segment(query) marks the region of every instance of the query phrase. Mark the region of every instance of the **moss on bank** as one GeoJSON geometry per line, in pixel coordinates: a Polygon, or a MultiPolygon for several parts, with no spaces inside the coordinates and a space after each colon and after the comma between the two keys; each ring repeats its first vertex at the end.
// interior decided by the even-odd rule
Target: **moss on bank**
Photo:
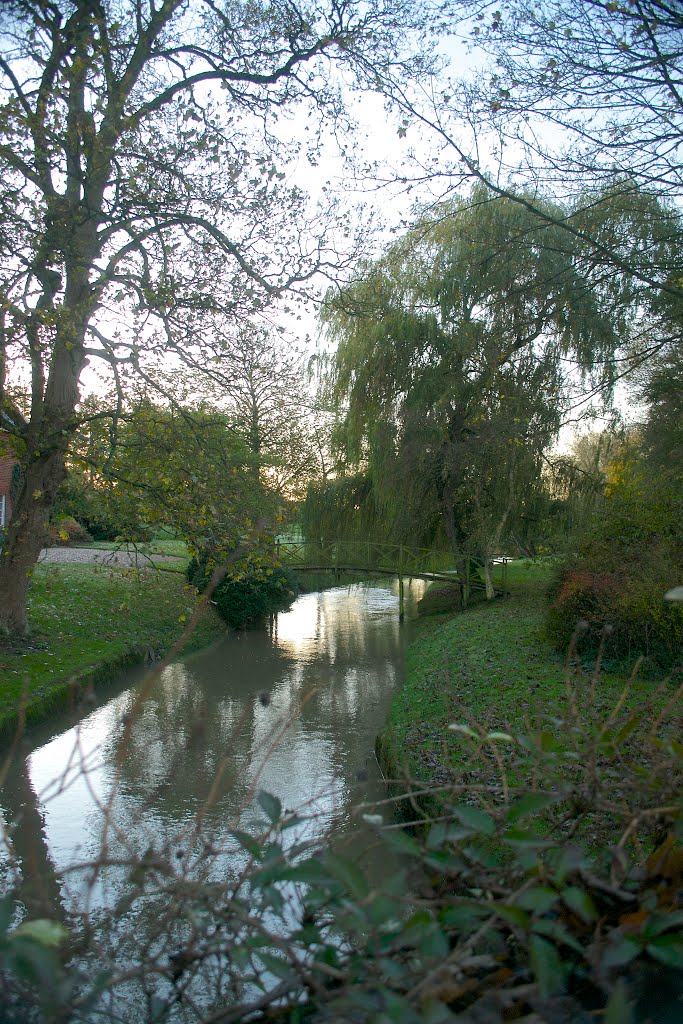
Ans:
{"type": "MultiPolygon", "coordinates": [[[[412,779],[440,783],[452,780],[454,768],[458,773],[480,771],[481,759],[471,758],[459,735],[447,729],[450,723],[475,724],[490,730],[521,731],[527,721],[537,722],[541,717],[560,716],[567,703],[563,661],[543,634],[543,620],[546,590],[552,569],[551,565],[520,560],[507,566],[507,597],[468,608],[467,612],[438,615],[418,621],[416,637],[407,651],[405,682],[393,699],[387,724],[377,742],[377,752],[386,775],[398,779],[407,771],[412,779]]],[[[624,686],[625,676],[601,673],[595,710],[613,708],[624,686]]],[[[637,703],[641,694],[653,690],[653,683],[636,681],[628,701],[637,703]]]]}
{"type": "MultiPolygon", "coordinates": [[[[178,574],[147,570],[142,572],[84,565],[46,565],[37,567],[31,587],[29,612],[33,630],[29,644],[20,652],[0,648],[0,731],[6,733],[14,728],[23,691],[28,691],[27,720],[35,721],[70,703],[85,684],[109,681],[124,666],[167,652],[180,635],[194,608],[194,592],[178,574]]],[[[184,653],[209,644],[226,630],[212,610],[207,610],[185,647],[184,653]]]]}

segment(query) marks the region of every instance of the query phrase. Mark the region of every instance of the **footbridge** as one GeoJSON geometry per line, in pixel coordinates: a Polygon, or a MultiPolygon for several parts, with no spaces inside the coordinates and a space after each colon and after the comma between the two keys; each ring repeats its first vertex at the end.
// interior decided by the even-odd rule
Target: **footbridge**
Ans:
{"type": "Polygon", "coordinates": [[[460,572],[452,567],[453,557],[449,553],[427,548],[420,548],[374,541],[357,541],[337,540],[305,541],[283,537],[276,541],[277,559],[284,565],[299,572],[346,574],[373,576],[384,575],[399,578],[399,609],[401,618],[404,613],[404,583],[406,579],[417,578],[429,581],[443,581],[459,586],[462,606],[466,606],[470,592],[486,588],[478,573],[479,565],[472,559],[466,559],[464,571],[460,572]]]}

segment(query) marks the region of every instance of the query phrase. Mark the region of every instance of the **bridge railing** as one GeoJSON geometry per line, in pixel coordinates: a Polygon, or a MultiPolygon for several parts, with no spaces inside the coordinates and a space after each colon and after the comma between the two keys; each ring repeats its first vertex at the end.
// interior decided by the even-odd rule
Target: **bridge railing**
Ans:
{"type": "Polygon", "coordinates": [[[328,569],[356,567],[364,569],[394,569],[399,574],[408,575],[412,572],[447,572],[453,570],[453,559],[451,554],[428,548],[414,548],[404,545],[371,541],[302,541],[281,539],[276,542],[277,556],[282,563],[293,568],[300,566],[328,569]]]}

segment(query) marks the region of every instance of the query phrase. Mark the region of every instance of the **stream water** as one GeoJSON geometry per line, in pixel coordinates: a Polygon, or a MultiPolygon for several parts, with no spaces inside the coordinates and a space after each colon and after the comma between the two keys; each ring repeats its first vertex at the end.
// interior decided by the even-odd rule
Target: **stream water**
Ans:
{"type": "MultiPolygon", "coordinates": [[[[0,797],[0,809],[7,831],[0,864],[6,881],[37,915],[52,916],[109,909],[124,895],[130,859],[148,850],[186,847],[200,817],[213,836],[227,836],[234,827],[257,834],[265,825],[256,795],[260,789],[276,795],[284,808],[307,814],[303,836],[322,845],[348,835],[354,844],[363,842],[363,821],[353,809],[357,803],[383,796],[381,774],[374,756],[374,739],[385,721],[391,696],[400,678],[411,610],[425,589],[419,580],[407,588],[407,622],[399,623],[397,580],[385,585],[356,584],[302,595],[289,611],[275,615],[266,629],[227,634],[214,647],[171,665],[151,681],[141,672],[130,674],[98,695],[100,703],[75,725],[66,715],[33,731],[24,749],[14,759],[0,797]],[[88,866],[100,856],[104,841],[110,864],[96,873],[88,866]]],[[[373,870],[386,871],[384,861],[373,870]]]]}

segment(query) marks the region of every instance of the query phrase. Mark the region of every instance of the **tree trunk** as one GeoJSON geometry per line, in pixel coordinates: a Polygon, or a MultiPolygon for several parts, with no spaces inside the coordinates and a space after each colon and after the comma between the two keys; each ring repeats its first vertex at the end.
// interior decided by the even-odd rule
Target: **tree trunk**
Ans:
{"type": "Polygon", "coordinates": [[[11,636],[23,636],[28,632],[27,601],[32,572],[45,542],[50,511],[57,489],[66,476],[63,451],[53,450],[45,455],[30,459],[24,467],[23,481],[15,502],[0,560],[0,635],[11,636]]]}
{"type": "Polygon", "coordinates": [[[493,600],[495,596],[495,592],[492,575],[492,563],[488,556],[484,558],[484,575],[487,600],[493,600]]]}

